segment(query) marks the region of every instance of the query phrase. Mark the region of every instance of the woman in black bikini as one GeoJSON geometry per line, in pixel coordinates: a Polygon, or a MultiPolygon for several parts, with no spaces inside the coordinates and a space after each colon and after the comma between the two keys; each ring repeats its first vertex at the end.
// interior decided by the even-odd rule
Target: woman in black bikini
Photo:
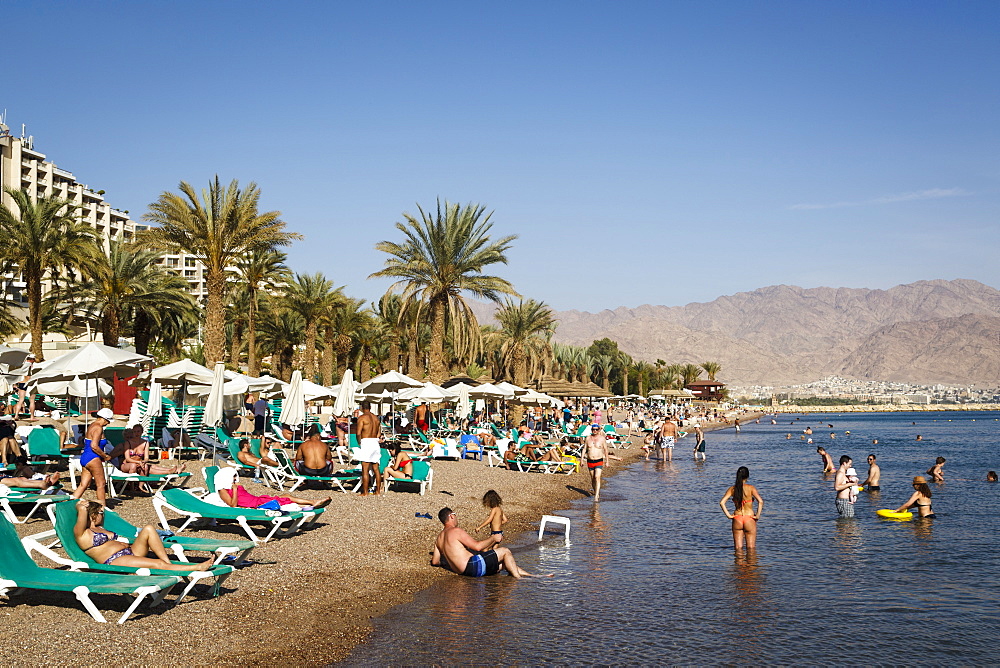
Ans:
{"type": "Polygon", "coordinates": [[[81,498],[77,503],[77,519],[74,529],[74,536],[79,546],[95,561],[103,564],[139,568],[148,568],[183,571],[208,571],[212,565],[211,560],[180,565],[171,562],[161,540],[154,527],[148,525],[143,528],[131,544],[122,541],[118,535],[103,528],[104,506],[81,498]],[[150,558],[145,555],[152,553],[158,558],[150,558]]]}
{"type": "Polygon", "coordinates": [[[922,476],[915,476],[913,480],[914,493],[906,503],[896,510],[896,512],[902,512],[908,508],[916,506],[921,518],[926,518],[933,519],[936,517],[932,509],[931,500],[932,494],[926,479],[922,476]]]}

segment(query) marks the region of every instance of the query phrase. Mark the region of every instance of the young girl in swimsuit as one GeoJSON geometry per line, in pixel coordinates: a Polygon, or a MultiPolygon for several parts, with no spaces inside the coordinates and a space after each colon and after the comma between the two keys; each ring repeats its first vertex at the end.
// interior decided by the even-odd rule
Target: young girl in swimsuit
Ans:
{"type": "Polygon", "coordinates": [[[79,546],[96,562],[111,565],[139,568],[185,571],[204,571],[212,568],[212,561],[180,564],[171,561],[155,528],[149,525],[145,526],[130,544],[122,540],[120,536],[103,528],[104,506],[81,498],[77,503],[77,519],[74,529],[74,536],[79,546]],[[146,557],[151,551],[156,558],[146,557]]]}
{"type": "Polygon", "coordinates": [[[489,509],[489,514],[485,521],[475,529],[478,531],[488,525],[491,527],[491,535],[497,535],[501,541],[503,534],[502,525],[507,522],[507,518],[502,508],[502,500],[499,494],[494,490],[490,490],[484,494],[482,501],[483,506],[489,509]]]}
{"type": "Polygon", "coordinates": [[[754,550],[756,539],[756,525],[764,505],[764,501],[755,487],[745,482],[749,477],[749,469],[744,466],[737,469],[735,485],[727,489],[720,502],[723,511],[732,521],[732,530],[735,550],[741,550],[745,543],[748,550],[754,550]],[[729,513],[725,503],[732,497],[735,508],[733,515],[729,513]],[[753,511],[753,500],[757,500],[757,512],[753,511]]]}
{"type": "Polygon", "coordinates": [[[934,519],[935,515],[932,509],[931,502],[932,493],[926,479],[922,476],[914,477],[912,485],[915,491],[908,501],[895,511],[902,512],[911,507],[916,506],[920,517],[925,518],[934,519]]]}

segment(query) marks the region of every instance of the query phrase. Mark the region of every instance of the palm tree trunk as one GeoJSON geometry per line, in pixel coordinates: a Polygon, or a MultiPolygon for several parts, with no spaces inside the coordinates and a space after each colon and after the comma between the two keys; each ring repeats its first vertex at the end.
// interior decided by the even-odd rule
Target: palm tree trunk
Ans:
{"type": "Polygon", "coordinates": [[[43,361],[42,350],[42,322],[41,305],[42,301],[41,288],[41,278],[40,273],[24,271],[24,276],[27,286],[27,293],[29,309],[29,319],[31,335],[31,352],[35,355],[36,361],[43,361]]]}
{"type": "Polygon", "coordinates": [[[136,352],[143,355],[147,354],[151,337],[151,329],[148,314],[142,310],[138,310],[135,314],[133,325],[133,330],[136,352]]]}
{"type": "MultiPolygon", "coordinates": [[[[525,355],[523,345],[515,345],[512,356],[512,363],[514,380],[513,384],[523,388],[526,383],[526,372],[525,355]]],[[[519,403],[512,405],[511,412],[511,418],[515,428],[520,425],[524,415],[524,407],[519,403]]]]}
{"type": "Polygon", "coordinates": [[[305,348],[303,364],[303,377],[309,380],[313,380],[315,376],[315,363],[316,343],[318,326],[316,322],[307,323],[305,335],[305,348]]]}
{"type": "Polygon", "coordinates": [[[216,270],[209,268],[206,279],[207,295],[205,317],[204,348],[207,368],[213,368],[216,363],[223,360],[225,343],[225,302],[224,298],[225,286],[225,274],[221,269],[216,270]]]}
{"type": "Polygon", "coordinates": [[[255,377],[259,376],[260,370],[257,356],[256,335],[256,316],[257,308],[256,301],[257,297],[255,291],[251,291],[250,300],[248,311],[247,338],[248,375],[255,377]]]}
{"type": "Polygon", "coordinates": [[[418,374],[419,362],[419,358],[416,333],[415,332],[408,342],[407,349],[407,355],[406,374],[414,378],[419,379],[423,377],[423,373],[418,374]]]}
{"type": "Polygon", "coordinates": [[[439,384],[447,379],[447,370],[445,366],[444,359],[445,317],[446,296],[436,296],[430,300],[431,334],[429,368],[429,375],[432,382],[439,384]]]}
{"type": "Polygon", "coordinates": [[[333,371],[336,363],[335,338],[333,327],[327,327],[325,333],[325,349],[322,358],[321,371],[322,377],[322,381],[325,386],[330,386],[334,383],[333,376],[333,371]]]}
{"type": "Polygon", "coordinates": [[[119,342],[121,329],[118,309],[112,306],[107,306],[102,315],[102,338],[104,345],[117,348],[119,342]]]}
{"type": "Polygon", "coordinates": [[[388,366],[393,370],[399,371],[401,366],[400,361],[401,354],[399,344],[393,339],[389,345],[389,354],[387,362],[388,366]]]}
{"type": "Polygon", "coordinates": [[[230,361],[233,366],[239,366],[240,354],[243,346],[240,323],[234,323],[230,346],[230,361]]]}
{"type": "Polygon", "coordinates": [[[629,375],[628,368],[624,367],[622,370],[622,375],[623,389],[622,394],[625,395],[629,394],[629,375]]]}
{"type": "Polygon", "coordinates": [[[602,386],[604,390],[609,390],[609,376],[610,378],[609,370],[605,367],[602,371],[602,386]]]}

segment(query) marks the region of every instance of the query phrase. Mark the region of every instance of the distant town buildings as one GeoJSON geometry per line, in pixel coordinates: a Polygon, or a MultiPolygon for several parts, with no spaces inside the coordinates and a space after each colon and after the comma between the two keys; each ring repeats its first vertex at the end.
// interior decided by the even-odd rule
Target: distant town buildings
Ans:
{"type": "Polygon", "coordinates": [[[879,381],[867,381],[830,376],[815,382],[781,387],[767,386],[730,387],[731,395],[756,403],[776,405],[793,404],[802,400],[826,400],[830,403],[864,403],[898,405],[919,404],[929,405],[934,404],[994,403],[1000,402],[1000,388],[980,388],[973,386],[953,386],[941,384],[927,385],[879,381]]]}

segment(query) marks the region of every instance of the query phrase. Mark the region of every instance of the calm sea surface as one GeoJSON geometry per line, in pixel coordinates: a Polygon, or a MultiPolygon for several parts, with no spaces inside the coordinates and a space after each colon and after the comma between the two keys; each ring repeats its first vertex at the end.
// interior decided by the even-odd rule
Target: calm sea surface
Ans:
{"type": "Polygon", "coordinates": [[[376,621],[373,639],[350,654],[346,665],[423,663],[534,664],[548,662],[576,664],[663,663],[704,664],[995,664],[1000,662],[1000,484],[984,482],[987,469],[1000,470],[1000,414],[987,412],[787,416],[744,426],[741,435],[730,430],[707,434],[708,461],[695,463],[690,457],[691,437],[680,441],[673,463],[637,462],[608,480],[599,505],[585,498],[563,512],[574,523],[569,547],[554,533],[540,543],[528,536],[514,546],[518,562],[531,572],[555,573],[553,578],[516,580],[503,575],[482,579],[448,578],[376,621]],[[740,465],[746,465],[766,501],[755,558],[734,554],[729,522],[717,505],[740,465]],[[860,493],[854,520],[837,520],[831,476],[823,477],[814,444],[824,445],[835,459],[849,453],[864,480],[868,452],[876,452],[883,472],[881,494],[860,493]],[[876,517],[876,509],[900,506],[911,494],[911,477],[925,472],[938,455],[946,457],[946,483],[932,485],[935,520],[895,522],[876,517]],[[798,439],[806,425],[813,427],[814,446],[798,439]]]}

